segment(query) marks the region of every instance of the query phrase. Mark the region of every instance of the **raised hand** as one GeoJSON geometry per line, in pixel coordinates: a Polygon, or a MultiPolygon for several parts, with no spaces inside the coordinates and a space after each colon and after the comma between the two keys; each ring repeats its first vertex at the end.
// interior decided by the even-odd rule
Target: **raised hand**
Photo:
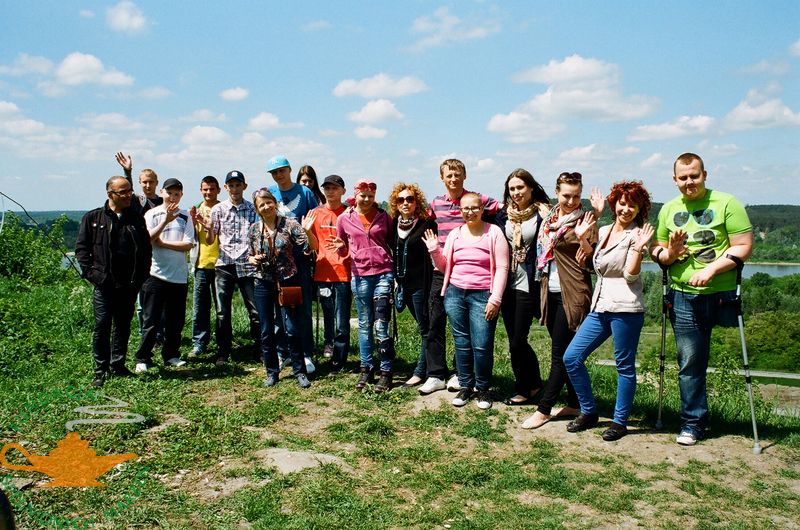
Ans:
{"type": "Polygon", "coordinates": [[[330,236],[326,241],[326,248],[330,250],[339,250],[344,247],[345,243],[341,238],[334,236],[330,236]]]}
{"type": "Polygon", "coordinates": [[[650,223],[646,223],[643,227],[637,229],[635,234],[634,239],[633,247],[635,251],[640,252],[646,247],[652,238],[654,234],[654,229],[650,223]]]}
{"type": "Polygon", "coordinates": [[[129,172],[132,171],[132,157],[130,154],[126,156],[121,152],[117,152],[115,156],[117,163],[122,167],[125,172],[129,172]]]}
{"type": "Polygon", "coordinates": [[[170,222],[177,218],[179,213],[179,207],[178,203],[170,203],[166,205],[167,222],[170,222]]]}
{"type": "Polygon", "coordinates": [[[606,202],[605,197],[601,190],[597,187],[593,187],[591,191],[590,198],[590,202],[593,208],[595,217],[598,218],[600,217],[604,209],[606,202]]]}
{"type": "Polygon", "coordinates": [[[574,229],[576,237],[580,240],[586,238],[588,233],[592,230],[596,223],[595,217],[592,212],[588,212],[588,213],[584,215],[582,219],[579,220],[574,229]]]}
{"type": "Polygon", "coordinates": [[[312,229],[317,216],[312,212],[306,213],[306,215],[302,217],[301,222],[302,227],[306,232],[310,232],[312,229]]]}
{"type": "Polygon", "coordinates": [[[672,233],[670,236],[668,244],[668,251],[670,262],[680,257],[688,251],[688,247],[686,245],[688,234],[684,231],[679,229],[672,233]]]}
{"type": "Polygon", "coordinates": [[[438,243],[438,239],[436,235],[432,229],[426,229],[422,239],[426,246],[429,252],[433,252],[437,249],[439,245],[438,243]]]}

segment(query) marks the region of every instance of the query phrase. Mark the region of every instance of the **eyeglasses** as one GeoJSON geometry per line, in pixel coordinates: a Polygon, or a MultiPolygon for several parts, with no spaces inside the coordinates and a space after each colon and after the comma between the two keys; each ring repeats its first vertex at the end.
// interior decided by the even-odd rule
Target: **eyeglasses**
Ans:
{"type": "Polygon", "coordinates": [[[471,213],[480,211],[483,207],[481,206],[472,206],[468,207],[461,207],[459,208],[462,213],[471,213]]]}
{"type": "Polygon", "coordinates": [[[115,195],[120,196],[128,196],[132,195],[133,191],[133,190],[129,188],[129,189],[117,191],[118,190],[108,190],[115,195]]]}
{"type": "Polygon", "coordinates": [[[409,195],[411,196],[399,197],[401,196],[396,197],[396,201],[398,204],[403,203],[415,203],[416,199],[414,195],[409,195]]]}

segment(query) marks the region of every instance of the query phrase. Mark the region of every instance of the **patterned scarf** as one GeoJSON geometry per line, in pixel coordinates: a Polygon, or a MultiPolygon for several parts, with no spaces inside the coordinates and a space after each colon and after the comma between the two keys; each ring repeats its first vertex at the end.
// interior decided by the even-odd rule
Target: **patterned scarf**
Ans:
{"type": "Polygon", "coordinates": [[[559,217],[559,206],[557,203],[550,211],[545,218],[542,223],[537,244],[537,264],[536,279],[540,280],[543,272],[549,263],[554,257],[554,248],[559,239],[577,224],[578,221],[584,214],[583,210],[579,207],[569,214],[559,217]]]}
{"type": "Polygon", "coordinates": [[[519,211],[516,204],[512,200],[507,209],[508,220],[512,223],[512,227],[511,262],[511,271],[516,272],[517,268],[520,263],[524,263],[527,255],[527,251],[523,241],[522,232],[522,223],[529,220],[535,216],[538,210],[535,204],[532,204],[523,210],[519,211]]]}
{"type": "Polygon", "coordinates": [[[402,216],[398,217],[398,228],[402,230],[409,231],[414,225],[419,217],[415,216],[409,219],[404,219],[402,216]]]}

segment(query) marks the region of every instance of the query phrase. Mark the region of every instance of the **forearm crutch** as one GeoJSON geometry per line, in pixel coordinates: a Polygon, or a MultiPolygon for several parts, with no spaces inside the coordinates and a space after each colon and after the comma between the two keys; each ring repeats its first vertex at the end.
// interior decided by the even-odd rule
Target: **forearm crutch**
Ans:
{"type": "Polygon", "coordinates": [[[665,373],[665,359],[666,337],[666,324],[669,306],[667,297],[668,279],[668,266],[659,263],[662,273],[662,308],[661,331],[661,337],[659,361],[659,375],[658,398],[658,414],[655,426],[657,430],[661,430],[663,426],[662,417],[663,392],[665,373]]]}
{"type": "Polygon", "coordinates": [[[736,263],[736,300],[735,300],[742,351],[746,384],[747,388],[753,433],[754,443],[752,451],[755,454],[761,454],[762,450],[758,436],[751,377],[747,350],[745,341],[742,302],[741,289],[742,273],[744,265],[744,261],[738,257],[727,253],[725,257],[736,263]]]}

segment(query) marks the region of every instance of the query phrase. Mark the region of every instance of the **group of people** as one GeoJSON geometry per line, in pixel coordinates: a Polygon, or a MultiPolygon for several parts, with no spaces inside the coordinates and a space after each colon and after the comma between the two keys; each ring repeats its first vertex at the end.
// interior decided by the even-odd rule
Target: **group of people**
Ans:
{"type": "Polygon", "coordinates": [[[109,375],[131,375],[124,363],[136,297],[142,309],[141,343],[136,353],[135,373],[152,369],[152,351],[160,336],[164,365],[183,366],[179,346],[188,288],[187,251],[191,255],[194,283],[191,359],[205,353],[211,339],[211,305],[216,310],[216,365],[224,366],[232,352],[231,307],[234,286],[239,289],[249,314],[254,356],[266,365],[265,387],[276,385],[283,365],[290,365],[298,386],[308,388],[313,370],[312,300],[316,297],[323,311],[324,353],[332,373],[343,370],[349,354],[351,301],[355,298],[358,321],[359,375],[354,388],[386,392],[393,387],[395,346],[391,312],[408,309],[417,324],[421,349],[413,372],[403,385],[424,395],[446,389],[456,393],[451,403],[458,408],[473,400],[480,409],[490,409],[497,316],[503,315],[515,384],[514,394],[503,401],[509,406],[536,405],[535,412],[521,426],[535,430],[555,417],[573,417],[566,429],[573,433],[597,426],[599,417],[585,363],[589,355],[612,335],[618,376],[613,420],[601,437],[609,442],[625,436],[636,389],[636,354],[645,313],[641,265],[645,254],[670,272],[669,315],[676,337],[681,400],[679,444],[692,445],[704,436],[709,419],[705,385],[712,327],[718,323],[718,306],[735,299],[735,265],[752,251],[752,230],[743,206],[731,195],[705,188],[707,174],[700,156],[687,152],[675,159],[673,179],[681,195],[662,206],[656,230],[647,222],[652,199],[640,181],[616,182],[607,195],[593,188],[588,211],[582,207],[582,174],[567,171],[556,177],[554,204],[530,172],[516,168],[505,180],[502,204],[487,195],[465,190],[466,168],[460,160],[446,159],[439,167],[445,193],[428,202],[418,184],[399,182],[389,192],[386,211],[376,201],[377,184],[367,179],[356,180],[348,197],[345,180],[334,173],[319,183],[313,167],[303,165],[294,181],[288,159],[278,155],[266,163],[275,184],[255,190],[247,201],[245,175],[235,169],[224,177],[228,200],[219,201],[220,186],[212,175],[201,179],[203,202],[186,211],[179,208],[184,186],[174,177],[166,180],[157,196],[157,174],[147,169],[140,173],[141,195],[133,195],[131,157],[118,153],[116,158],[127,174],[107,180],[107,204],[84,215],[75,252],[85,277],[94,285],[95,327],[93,341],[96,387],[109,375]],[[543,381],[537,356],[527,337],[535,318],[546,327],[551,339],[550,375],[543,381]],[[448,367],[445,330],[449,320],[454,347],[454,374],[448,367]],[[596,221],[608,205],[614,223],[598,228],[596,221]],[[554,408],[566,385],[566,406],[554,408]]]}

